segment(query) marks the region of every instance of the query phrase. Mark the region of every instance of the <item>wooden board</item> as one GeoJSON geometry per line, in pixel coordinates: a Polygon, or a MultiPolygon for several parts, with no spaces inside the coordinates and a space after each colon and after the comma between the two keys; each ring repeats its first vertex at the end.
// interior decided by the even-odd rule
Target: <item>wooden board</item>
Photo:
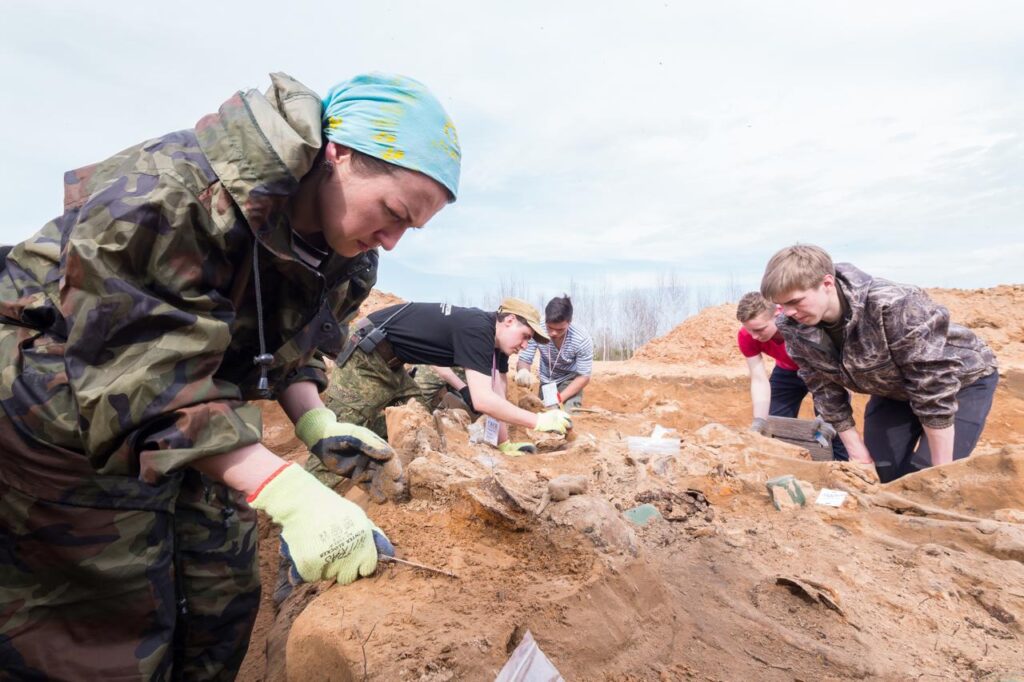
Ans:
{"type": "Polygon", "coordinates": [[[816,420],[769,416],[767,420],[768,426],[768,435],[803,448],[809,452],[814,461],[831,461],[833,457],[831,442],[826,446],[822,446],[815,438],[816,429],[814,425],[816,420]]]}

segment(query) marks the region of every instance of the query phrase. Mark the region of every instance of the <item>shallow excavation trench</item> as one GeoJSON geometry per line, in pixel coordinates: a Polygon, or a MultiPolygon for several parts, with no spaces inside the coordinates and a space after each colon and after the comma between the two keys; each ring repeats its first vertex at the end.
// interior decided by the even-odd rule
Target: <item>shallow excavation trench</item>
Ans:
{"type": "MultiPolygon", "coordinates": [[[[884,486],[851,464],[810,462],[799,448],[714,424],[695,427],[680,404],[695,386],[679,380],[674,399],[633,397],[615,412],[597,406],[575,417],[577,438],[569,443],[547,443],[553,451],[512,460],[468,441],[465,417],[452,410],[429,415],[415,404],[391,410],[388,429],[409,473],[409,501],[368,506],[371,517],[388,532],[402,557],[456,572],[458,580],[392,564],[348,587],[307,586],[291,597],[268,632],[268,670],[241,679],[410,680],[493,680],[527,629],[567,680],[1003,679],[1024,665],[1024,450],[1013,444],[990,449],[986,455],[884,486]],[[793,473],[812,490],[827,486],[849,492],[842,508],[809,507],[780,512],[772,507],[763,482],[781,473],[793,473]],[[622,437],[648,432],[655,422],[680,428],[683,443],[677,456],[630,455],[622,437]],[[551,484],[566,476],[583,477],[587,490],[560,500],[551,484]],[[622,511],[647,503],[660,513],[642,526],[629,522],[622,511]]],[[[738,403],[732,382],[718,381],[699,392],[738,403]]]]}

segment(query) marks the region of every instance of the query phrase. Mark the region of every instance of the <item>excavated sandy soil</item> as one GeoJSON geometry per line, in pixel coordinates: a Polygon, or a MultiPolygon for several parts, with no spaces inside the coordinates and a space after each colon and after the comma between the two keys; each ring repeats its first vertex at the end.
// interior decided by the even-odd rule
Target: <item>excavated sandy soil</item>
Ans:
{"type": "MultiPolygon", "coordinates": [[[[1003,285],[989,289],[962,290],[958,289],[928,289],[928,294],[933,300],[949,309],[952,320],[969,327],[981,336],[995,351],[1001,360],[1021,364],[1024,358],[1024,285],[1003,285]]],[[[738,330],[735,303],[727,303],[707,309],[685,321],[667,334],[653,340],[636,351],[633,361],[660,363],[678,363],[699,368],[736,365],[736,334],[738,330]]]]}
{"type": "MultiPolygon", "coordinates": [[[[484,445],[470,444],[459,412],[428,414],[416,405],[391,409],[391,441],[407,465],[410,500],[379,505],[351,492],[395,543],[399,556],[456,572],[458,580],[392,564],[348,587],[317,585],[300,589],[276,618],[269,598],[277,565],[275,531],[264,524],[261,552],[265,597],[241,680],[493,680],[526,628],[567,680],[998,680],[1024,676],[1024,357],[1024,286],[986,290],[932,292],[960,322],[971,323],[1000,355],[1002,378],[982,442],[972,458],[883,486],[855,464],[811,462],[799,448],[744,432],[750,414],[744,364],[734,348],[736,324],[727,305],[705,311],[623,363],[599,363],[586,394],[587,411],[575,415],[575,438],[554,452],[511,459],[484,445]],[[764,482],[780,474],[793,474],[813,488],[831,487],[851,493],[844,507],[805,506],[778,512],[771,504],[764,482]],[[630,454],[624,438],[649,434],[655,424],[677,429],[683,441],[679,453],[648,456],[630,454]],[[584,477],[586,492],[558,501],[548,500],[549,482],[564,474],[584,477]],[[626,520],[622,511],[643,503],[655,505],[662,515],[641,527],[626,520]]],[[[267,404],[265,430],[268,446],[293,460],[306,456],[283,413],[267,404]]]]}

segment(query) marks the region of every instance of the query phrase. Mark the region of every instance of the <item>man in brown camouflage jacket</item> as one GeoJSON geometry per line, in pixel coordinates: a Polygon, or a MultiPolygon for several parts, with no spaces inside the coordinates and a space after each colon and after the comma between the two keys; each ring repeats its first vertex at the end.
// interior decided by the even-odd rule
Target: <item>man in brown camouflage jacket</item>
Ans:
{"type": "Polygon", "coordinates": [[[980,438],[992,401],[998,379],[995,353],[970,330],[950,321],[948,310],[932,302],[920,288],[871,277],[848,263],[835,264],[824,250],[812,245],[796,245],[777,252],[767,265],[761,284],[762,295],[783,307],[776,323],[823,418],[835,427],[853,462],[873,463],[883,483],[909,473],[969,456],[980,438]],[[856,432],[848,390],[871,395],[865,410],[863,440],[856,432]]]}
{"type": "Polygon", "coordinates": [[[323,486],[297,464],[286,462],[263,446],[259,399],[276,399],[296,425],[296,435],[335,472],[358,481],[371,471],[395,475],[390,447],[369,430],[338,422],[318,397],[328,382],[319,353],[337,353],[345,342],[347,326],[376,279],[378,246],[390,251],[411,226],[421,226],[456,195],[459,155],[454,129],[437,100],[418,81],[388,74],[361,75],[332,88],[325,99],[284,74],[274,74],[268,92],[240,91],[192,128],[153,139],[65,177],[65,212],[0,259],[0,677],[5,679],[182,680],[233,679],[244,656],[259,602],[256,508],[276,522],[297,579],[349,582],[374,571],[379,551],[394,551],[362,509],[323,486]]]}

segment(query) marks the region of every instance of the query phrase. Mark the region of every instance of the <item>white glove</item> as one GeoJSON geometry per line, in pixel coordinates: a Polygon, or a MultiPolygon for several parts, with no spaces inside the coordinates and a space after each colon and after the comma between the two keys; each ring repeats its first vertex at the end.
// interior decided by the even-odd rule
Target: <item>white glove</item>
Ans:
{"type": "Polygon", "coordinates": [[[521,368],[516,372],[515,379],[516,384],[523,387],[529,388],[532,383],[532,376],[530,372],[527,368],[521,368]]]}

